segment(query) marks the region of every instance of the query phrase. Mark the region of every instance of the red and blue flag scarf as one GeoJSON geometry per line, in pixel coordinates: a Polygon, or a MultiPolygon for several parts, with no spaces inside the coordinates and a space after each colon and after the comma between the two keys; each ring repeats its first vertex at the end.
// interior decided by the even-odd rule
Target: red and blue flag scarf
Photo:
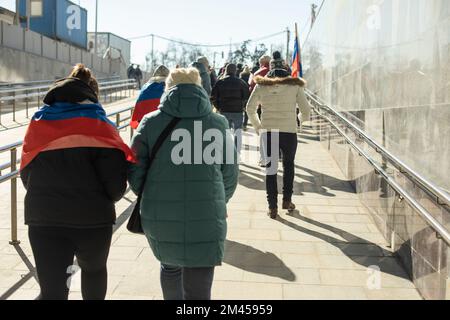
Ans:
{"type": "Polygon", "coordinates": [[[136,162],[134,153],[123,141],[114,123],[107,118],[105,111],[100,104],[81,104],[58,102],[51,105],[47,105],[40,109],[33,117],[27,131],[23,146],[21,164],[21,170],[28,166],[41,152],[51,150],[65,149],[87,147],[101,147],[122,150],[127,161],[134,163],[136,162]]]}
{"type": "Polygon", "coordinates": [[[165,88],[165,82],[153,82],[145,85],[141,92],[135,107],[131,121],[130,125],[133,129],[137,129],[144,116],[148,114],[157,110],[160,104],[160,100],[164,92],[165,88]]]}

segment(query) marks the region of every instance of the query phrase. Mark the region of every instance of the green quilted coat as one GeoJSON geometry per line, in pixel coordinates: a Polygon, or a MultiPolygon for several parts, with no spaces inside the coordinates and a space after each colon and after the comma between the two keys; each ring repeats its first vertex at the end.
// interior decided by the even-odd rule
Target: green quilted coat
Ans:
{"type": "MultiPolygon", "coordinates": [[[[155,256],[164,264],[183,267],[209,267],[221,265],[224,254],[224,244],[227,232],[227,204],[235,191],[238,179],[238,166],[235,161],[207,165],[204,160],[194,163],[194,156],[199,154],[198,150],[199,146],[204,150],[212,141],[203,142],[201,136],[209,129],[218,129],[233,147],[233,139],[230,134],[225,134],[229,124],[224,117],[214,113],[206,92],[199,86],[188,84],[182,84],[173,88],[163,96],[159,110],[146,116],[141,123],[132,141],[132,147],[137,152],[138,163],[129,167],[129,182],[132,189],[136,194],[144,187],[141,209],[142,225],[155,256]],[[158,137],[174,117],[182,118],[175,129],[185,134],[189,132],[191,136],[191,162],[184,161],[181,165],[172,160],[173,149],[178,150],[181,139],[169,136],[159,151],[150,169],[145,186],[143,185],[148,166],[149,155],[158,137]],[[197,142],[200,135],[200,141],[194,145],[194,130],[197,126],[197,142]]],[[[236,150],[232,147],[227,149],[225,141],[219,155],[225,159],[230,156],[227,152],[232,153],[231,158],[236,159],[236,150]]],[[[189,158],[189,152],[176,152],[189,158]]]]}

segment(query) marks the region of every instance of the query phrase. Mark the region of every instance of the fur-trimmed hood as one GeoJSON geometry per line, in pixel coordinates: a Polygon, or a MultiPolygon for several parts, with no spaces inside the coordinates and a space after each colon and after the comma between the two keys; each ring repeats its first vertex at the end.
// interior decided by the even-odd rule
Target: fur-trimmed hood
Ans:
{"type": "Polygon", "coordinates": [[[255,79],[256,84],[263,86],[285,85],[293,85],[303,87],[306,85],[306,81],[304,79],[300,78],[294,78],[290,77],[284,78],[269,78],[257,76],[255,79]]]}

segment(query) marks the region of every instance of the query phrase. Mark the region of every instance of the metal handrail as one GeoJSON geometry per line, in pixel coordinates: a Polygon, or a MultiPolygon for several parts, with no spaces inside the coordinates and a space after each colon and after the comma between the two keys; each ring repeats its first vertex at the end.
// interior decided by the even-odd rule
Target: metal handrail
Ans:
{"type": "MultiPolygon", "coordinates": [[[[11,106],[12,120],[16,122],[16,113],[18,110],[17,102],[21,101],[25,102],[25,108],[26,118],[29,118],[29,114],[30,102],[33,102],[33,97],[36,100],[34,106],[39,108],[42,98],[45,96],[51,85],[47,86],[42,86],[25,88],[6,91],[0,91],[0,95],[7,93],[11,93],[11,95],[6,95],[0,96],[0,126],[2,123],[2,115],[1,104],[4,103],[11,106]]],[[[121,80],[109,81],[101,83],[99,87],[100,91],[99,97],[104,97],[105,102],[109,94],[109,101],[112,102],[114,93],[117,96],[119,92],[128,91],[131,96],[132,89],[136,89],[136,81],[133,79],[129,79],[125,80],[121,80]]]]}
{"type": "MultiPolygon", "coordinates": [[[[39,86],[29,87],[16,89],[12,89],[4,90],[0,91],[0,94],[4,95],[7,94],[12,94],[17,95],[15,94],[23,92],[27,93],[31,91],[44,91],[49,89],[53,84],[52,82],[51,84],[39,86]]],[[[119,80],[103,82],[100,82],[99,85],[100,90],[105,87],[106,87],[112,84],[118,84],[120,83],[125,85],[130,84],[135,84],[136,81],[132,79],[128,79],[124,80],[119,80]]],[[[2,98],[7,97],[9,97],[7,95],[2,98]]]]}
{"type": "MultiPolygon", "coordinates": [[[[11,180],[11,239],[10,244],[15,245],[20,244],[18,237],[17,201],[17,180],[20,175],[20,171],[17,169],[21,159],[17,159],[17,150],[23,146],[23,141],[19,141],[14,143],[0,147],[0,153],[10,152],[11,156],[10,162],[1,166],[3,170],[7,168],[12,170],[6,174],[0,176],[0,184],[11,180]]],[[[106,116],[109,117],[115,117],[115,124],[118,130],[124,129],[130,126],[130,122],[129,121],[131,117],[121,118],[121,115],[126,112],[133,112],[134,107],[127,107],[111,113],[106,116]],[[127,122],[123,125],[121,124],[127,122]]],[[[131,126],[130,135],[132,138],[133,132],[131,126]]]]}
{"type": "Polygon", "coordinates": [[[349,121],[349,120],[337,111],[325,104],[321,103],[318,99],[314,97],[312,92],[306,90],[308,97],[318,105],[321,108],[325,109],[341,120],[361,138],[364,140],[381,155],[390,162],[402,173],[408,175],[413,182],[419,185],[423,189],[435,197],[438,204],[450,207],[450,195],[447,194],[441,189],[415,171],[391,153],[385,148],[373,140],[369,135],[349,121]]]}
{"type": "MultiPolygon", "coordinates": [[[[332,119],[321,113],[322,109],[336,116],[349,128],[356,132],[358,136],[375,149],[379,153],[383,155],[386,153],[385,158],[391,162],[396,168],[402,168],[401,173],[406,174],[425,191],[434,195],[438,199],[437,204],[443,206],[448,204],[439,202],[439,199],[447,199],[448,197],[444,194],[444,198],[440,198],[439,192],[434,193],[432,188],[437,188],[432,184],[428,185],[426,188],[422,186],[429,183],[425,178],[419,182],[421,176],[408,167],[403,165],[403,163],[379,145],[365,133],[332,108],[318,101],[311,92],[306,91],[308,98],[312,101],[316,108],[316,112],[324,119],[335,128],[340,135],[362,156],[375,168],[376,173],[382,176],[386,181],[400,196],[401,201],[406,200],[410,206],[422,216],[425,220],[437,233],[446,243],[450,245],[450,231],[434,217],[416,200],[406,191],[392,178],[384,170],[377,162],[352,140],[332,119]],[[410,172],[415,174],[410,176],[410,172]]],[[[440,191],[438,188],[436,191],[440,191]]]]}
{"type": "MultiPolygon", "coordinates": [[[[40,84],[50,84],[54,82],[56,80],[36,80],[34,81],[23,82],[11,83],[0,83],[0,91],[1,91],[3,87],[9,87],[20,86],[22,87],[35,85],[40,84]]],[[[111,77],[99,78],[97,79],[99,83],[109,81],[120,79],[120,76],[115,76],[111,77]]]]}

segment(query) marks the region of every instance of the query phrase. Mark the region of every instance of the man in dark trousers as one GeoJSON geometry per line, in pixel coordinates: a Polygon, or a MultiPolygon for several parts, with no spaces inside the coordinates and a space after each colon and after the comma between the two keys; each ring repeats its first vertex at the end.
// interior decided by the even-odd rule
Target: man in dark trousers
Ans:
{"type": "Polygon", "coordinates": [[[234,64],[229,64],[226,68],[226,76],[217,82],[212,91],[211,98],[212,102],[216,108],[222,115],[226,117],[229,122],[230,126],[235,132],[237,148],[239,153],[240,153],[242,142],[242,130],[244,118],[244,110],[250,94],[248,84],[239,78],[237,76],[237,66],[234,64]]]}

